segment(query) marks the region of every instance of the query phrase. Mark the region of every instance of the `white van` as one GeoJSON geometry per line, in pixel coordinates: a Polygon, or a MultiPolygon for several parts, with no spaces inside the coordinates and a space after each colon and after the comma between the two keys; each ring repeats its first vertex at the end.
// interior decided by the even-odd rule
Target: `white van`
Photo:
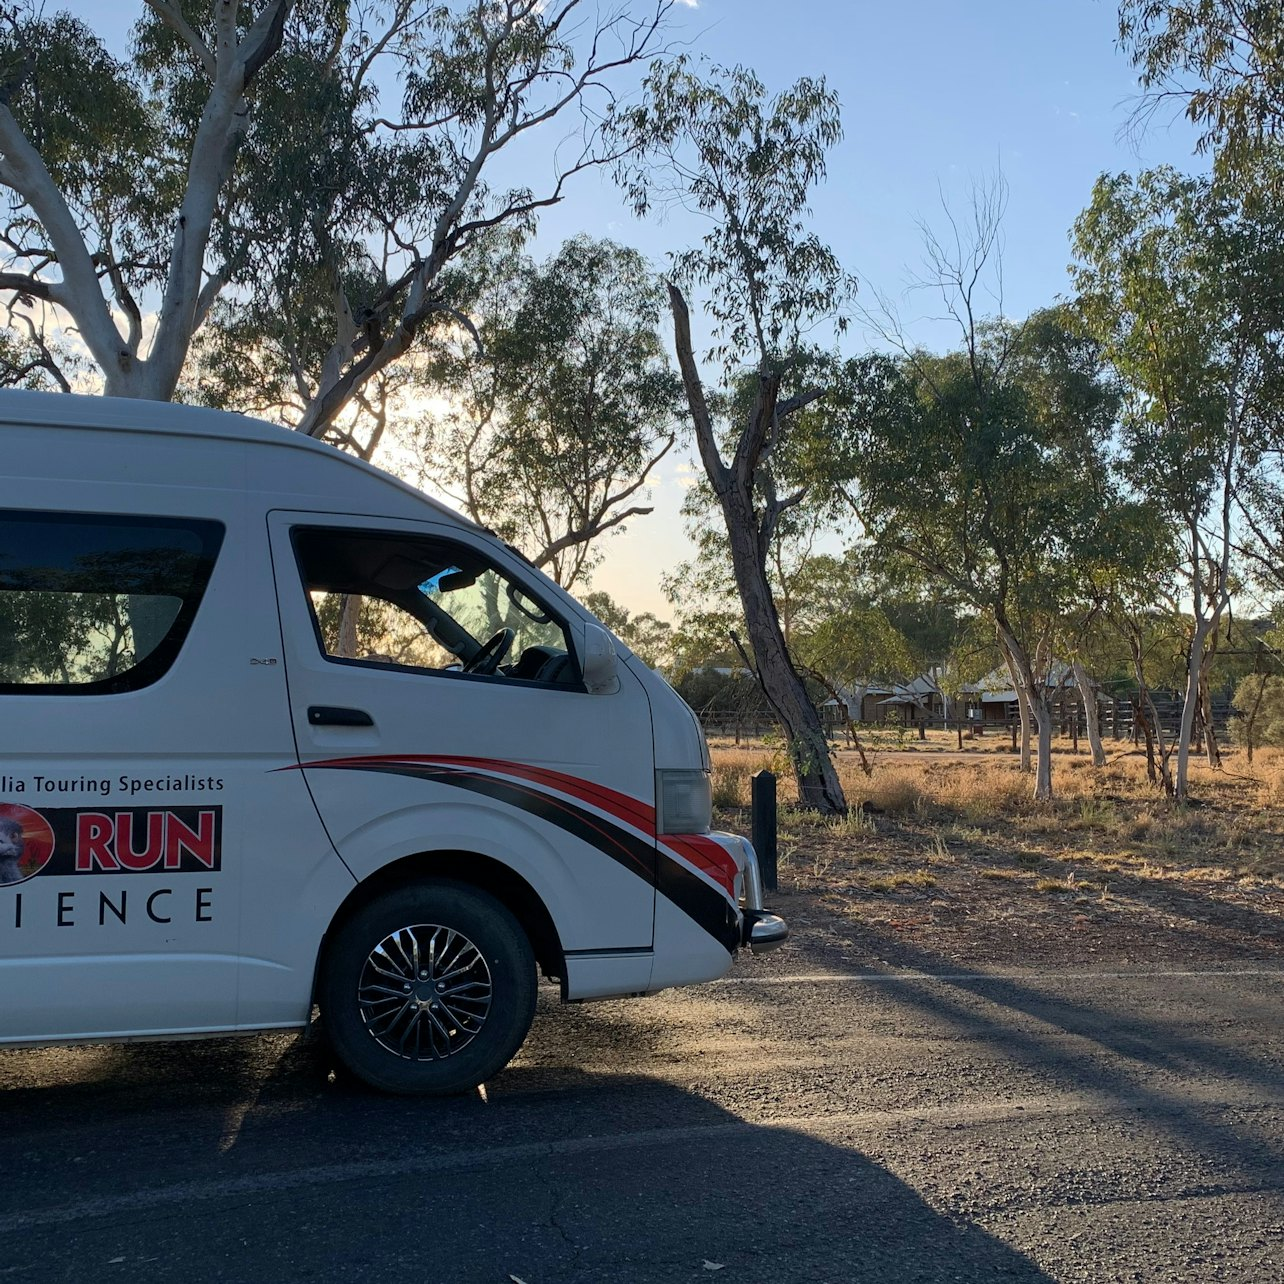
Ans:
{"type": "Polygon", "coordinates": [[[520,1047],[534,1014],[537,965],[569,1001],[638,994],[722,976],[739,946],[770,949],[788,935],[784,922],[764,911],[756,855],[744,838],[711,832],[709,754],[698,722],[676,693],[565,592],[493,536],[388,475],[304,436],[249,419],[167,404],[3,391],[0,412],[7,505],[0,517],[0,1044],[200,1035],[305,1027],[316,1003],[338,1059],[364,1081],[391,1092],[457,1093],[495,1074],[520,1047]]]}

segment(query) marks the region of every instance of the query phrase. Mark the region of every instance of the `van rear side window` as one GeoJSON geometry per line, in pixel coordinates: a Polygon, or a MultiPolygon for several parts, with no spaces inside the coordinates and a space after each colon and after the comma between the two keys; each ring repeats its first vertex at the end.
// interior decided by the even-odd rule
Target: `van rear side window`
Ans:
{"type": "Polygon", "coordinates": [[[0,694],[96,694],[134,690],[157,680],[172,664],[193,621],[223,538],[223,525],[211,521],[84,514],[22,513],[0,513],[0,694]]]}

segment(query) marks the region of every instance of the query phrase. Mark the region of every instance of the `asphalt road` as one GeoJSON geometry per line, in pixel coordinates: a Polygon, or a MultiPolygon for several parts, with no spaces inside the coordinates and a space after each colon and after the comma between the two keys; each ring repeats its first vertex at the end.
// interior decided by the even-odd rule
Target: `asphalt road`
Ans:
{"type": "Polygon", "coordinates": [[[546,1001],[520,1059],[481,1094],[444,1103],[382,1099],[333,1081],[317,1042],[286,1037],[3,1053],[0,1065],[0,1281],[377,1281],[400,1284],[596,1284],[600,1281],[1281,1281],[1284,1268],[1284,972],[1246,963],[1218,971],[913,976],[913,963],[860,977],[798,947],[738,967],[731,981],[642,1000],[569,1008],[546,1001]]]}

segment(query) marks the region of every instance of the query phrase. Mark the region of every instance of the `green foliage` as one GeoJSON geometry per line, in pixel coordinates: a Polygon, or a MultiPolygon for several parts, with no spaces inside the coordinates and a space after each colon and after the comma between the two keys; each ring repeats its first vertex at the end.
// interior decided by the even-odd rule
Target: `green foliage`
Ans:
{"type": "Polygon", "coordinates": [[[758,720],[770,720],[771,713],[760,687],[752,675],[738,662],[739,667],[721,666],[707,666],[683,672],[675,679],[675,688],[687,704],[700,715],[714,714],[758,720]]]}
{"type": "Polygon", "coordinates": [[[1085,323],[1102,344],[1124,380],[1123,467],[1127,482],[1175,551],[1169,569],[1183,574],[1196,619],[1223,609],[1243,581],[1234,554],[1246,549],[1258,578],[1275,585],[1284,582],[1284,533],[1278,465],[1284,432],[1284,213],[1237,177],[1183,176],[1164,166],[1135,176],[1103,176],[1095,186],[1092,203],[1075,225],[1073,274],[1085,323]]]}
{"type": "MultiPolygon", "coordinates": [[[[966,682],[990,670],[997,662],[992,645],[971,638],[956,595],[926,580],[919,568],[902,556],[861,542],[836,555],[818,550],[818,544],[833,537],[835,523],[823,506],[803,504],[789,511],[776,527],[765,564],[780,624],[796,662],[839,686],[861,681],[905,682],[934,665],[967,666],[966,682]]],[[[729,631],[745,632],[725,530],[715,521],[708,486],[692,486],[684,509],[697,554],[664,577],[666,591],[680,614],[679,651],[687,667],[708,663],[742,663],[729,644],[729,631]]]]}
{"type": "Polygon", "coordinates": [[[906,639],[894,626],[882,609],[874,605],[858,604],[831,613],[795,645],[795,653],[803,666],[822,674],[831,685],[848,686],[871,681],[904,681],[915,676],[915,659],[906,639]]]}
{"type": "Polygon", "coordinates": [[[774,98],[752,70],[681,58],[652,68],[643,104],[617,110],[613,124],[616,135],[629,150],[620,168],[621,183],[639,216],[657,205],[680,203],[708,217],[708,230],[699,245],[674,256],[675,277],[685,285],[702,289],[718,341],[710,356],[730,371],[793,358],[801,336],[817,318],[834,315],[852,286],[833,253],[808,227],[810,192],[826,175],[828,152],[842,137],[838,99],[822,79],[803,78],[774,98]]]}
{"type": "Polygon", "coordinates": [[[1231,720],[1231,737],[1239,744],[1251,743],[1255,746],[1284,747],[1284,677],[1259,674],[1250,674],[1243,678],[1235,689],[1232,706],[1242,715],[1231,720]]]}
{"type": "Polygon", "coordinates": [[[1229,180],[1184,176],[1163,166],[1136,176],[1103,176],[1095,185],[1092,203],[1075,225],[1073,276],[1086,324],[1104,346],[1126,382],[1127,410],[1124,421],[1129,481],[1185,524],[1204,516],[1237,434],[1250,469],[1284,399],[1281,322],[1284,318],[1284,213],[1270,206],[1245,206],[1243,187],[1229,180]]]}
{"type": "Polygon", "coordinates": [[[862,515],[876,544],[909,559],[977,610],[1024,618],[1051,617],[1081,591],[1085,562],[1108,554],[1103,507],[1110,500],[1105,451],[1118,399],[1093,345],[1075,334],[1061,313],[1038,313],[1021,326],[996,321],[978,328],[974,348],[937,357],[918,351],[900,359],[875,353],[861,361],[856,429],[862,515]]]}
{"type": "Polygon", "coordinates": [[[14,215],[0,239],[20,297],[51,298],[73,314],[110,390],[132,396],[171,397],[177,388],[210,404],[265,413],[369,454],[404,363],[459,307],[447,269],[475,240],[497,226],[529,233],[537,210],[558,200],[572,174],[613,158],[600,148],[600,110],[585,102],[624,68],[653,54],[668,0],[642,0],[580,22],[579,0],[360,0],[172,0],[142,6],[129,59],[113,59],[87,24],[62,14],[47,18],[34,0],[0,2],[0,117],[8,166],[5,188],[14,215]],[[554,154],[544,192],[488,185],[498,154],[577,105],[582,107],[583,146],[554,154]],[[154,327],[142,320],[156,293],[164,295],[154,327]],[[351,434],[352,418],[368,416],[364,442],[351,434]],[[28,164],[26,142],[40,158],[28,164]],[[204,329],[198,352],[188,345],[204,329]]]}
{"type": "MultiPolygon", "coordinates": [[[[245,224],[265,233],[248,246],[254,305],[219,318],[230,330],[214,337],[224,396],[233,388],[229,358],[248,352],[260,363],[285,414],[297,416],[346,371],[382,370],[381,350],[398,353],[432,339],[473,303],[468,269],[452,273],[449,268],[494,227],[529,235],[538,208],[559,198],[567,168],[553,163],[555,196],[487,185],[485,178],[501,149],[581,98],[607,73],[608,62],[567,18],[575,4],[510,0],[497,4],[433,4],[380,0],[368,5],[328,3],[311,21],[297,20],[261,96],[261,149],[252,155],[257,184],[244,193],[245,224]]],[[[649,47],[653,18],[636,20],[622,8],[605,17],[598,33],[625,64],[649,47]]],[[[598,163],[589,139],[576,167],[598,163]]],[[[536,323],[556,321],[546,312],[536,323]]]]}
{"type": "Polygon", "coordinates": [[[569,241],[542,265],[519,253],[511,238],[488,242],[461,261],[459,275],[476,321],[476,335],[462,331],[440,346],[423,373],[424,391],[436,395],[440,409],[425,414],[419,441],[429,480],[458,497],[471,516],[501,533],[567,587],[583,579],[600,557],[599,535],[650,509],[637,503],[654,466],[671,445],[681,390],[659,339],[659,289],[644,259],[632,249],[582,236],[569,241]]]}
{"type": "Polygon", "coordinates": [[[82,21],[64,12],[49,17],[8,5],[0,38],[0,77],[10,88],[7,104],[72,204],[85,208],[94,206],[123,215],[135,196],[140,172],[147,173],[162,141],[157,117],[147,99],[145,89],[128,65],[112,57],[92,30],[82,21]]]}
{"type": "Polygon", "coordinates": [[[1121,0],[1119,8],[1120,41],[1140,71],[1143,86],[1153,92],[1152,109],[1171,97],[1185,100],[1187,117],[1203,131],[1198,144],[1201,151],[1219,147],[1234,160],[1280,134],[1284,121],[1284,25],[1278,0],[1121,0]]]}
{"type": "MultiPolygon", "coordinates": [[[[207,71],[155,11],[145,6],[135,30],[133,57],[123,61],[111,56],[93,30],[78,18],[9,4],[0,45],[0,74],[12,87],[8,107],[86,232],[87,247],[108,267],[117,306],[129,309],[146,290],[163,287],[170,264],[172,235],[188,183],[188,166],[210,89],[207,71]]],[[[316,224],[321,203],[360,184],[347,155],[362,130],[350,86],[345,88],[340,66],[326,64],[341,46],[347,25],[347,5],[328,0],[293,4],[284,51],[269,62],[247,94],[250,103],[210,245],[210,266],[227,284],[261,292],[268,280],[307,261],[317,263],[316,224]],[[313,257],[306,261],[301,240],[313,257]]],[[[25,238],[7,243],[15,260],[39,267],[48,235],[26,203],[10,188],[8,195],[25,238]]],[[[188,0],[179,6],[191,29],[213,47],[215,6],[188,0]]],[[[239,25],[243,35],[256,16],[252,5],[242,4],[239,25]]]]}
{"type": "Polygon", "coordinates": [[[600,472],[608,459],[613,477],[636,474],[659,442],[670,442],[681,393],[658,336],[660,290],[641,254],[616,244],[579,235],[541,266],[525,265],[519,276],[517,306],[508,322],[485,336],[499,396],[504,400],[509,448],[523,455],[565,460],[569,442],[575,443],[574,474],[564,480],[570,491],[585,469],[600,472]]]}
{"type": "Polygon", "coordinates": [[[67,391],[67,378],[83,368],[83,360],[62,335],[42,336],[34,326],[28,326],[18,317],[14,317],[16,324],[0,330],[0,386],[34,390],[67,391]]]}
{"type": "Polygon", "coordinates": [[[1121,675],[1125,690],[1135,685],[1134,650],[1147,686],[1160,690],[1179,691],[1185,682],[1189,644],[1189,618],[1174,606],[1168,609],[1142,604],[1134,600],[1113,606],[1110,618],[1111,632],[1107,634],[1107,646],[1102,648],[1110,664],[1097,663],[1092,671],[1103,679],[1112,668],[1121,675]],[[1123,654],[1117,649],[1119,638],[1124,644],[1123,654]]]}
{"type": "Polygon", "coordinates": [[[731,640],[732,631],[743,638],[744,621],[739,611],[730,609],[688,609],[680,614],[673,633],[671,674],[676,678],[707,668],[741,669],[744,663],[731,640]]]}

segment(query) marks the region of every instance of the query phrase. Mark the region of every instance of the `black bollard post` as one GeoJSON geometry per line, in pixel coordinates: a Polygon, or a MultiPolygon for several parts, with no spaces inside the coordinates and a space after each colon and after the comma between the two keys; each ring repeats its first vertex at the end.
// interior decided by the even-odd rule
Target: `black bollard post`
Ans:
{"type": "Polygon", "coordinates": [[[769,770],[762,770],[752,776],[751,786],[752,842],[758,857],[764,889],[770,891],[778,890],[777,851],[777,807],[776,776],[769,770]]]}

